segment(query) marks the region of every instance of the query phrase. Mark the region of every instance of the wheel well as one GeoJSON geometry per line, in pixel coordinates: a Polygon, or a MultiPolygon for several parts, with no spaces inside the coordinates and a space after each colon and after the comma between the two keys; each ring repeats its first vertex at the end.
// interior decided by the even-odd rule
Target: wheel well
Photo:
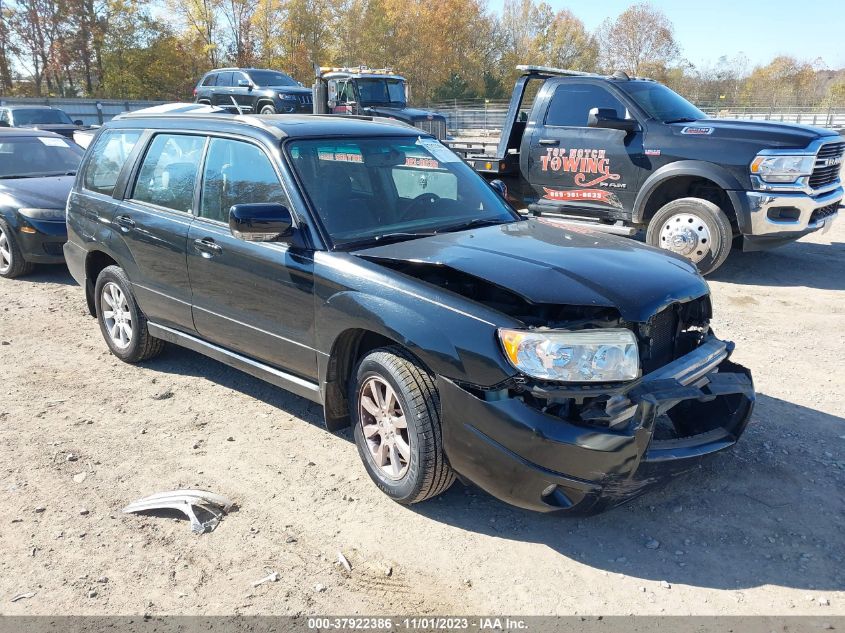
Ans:
{"type": "Polygon", "coordinates": [[[258,101],[256,105],[256,111],[260,111],[261,108],[265,105],[270,105],[274,107],[275,110],[275,104],[272,100],[268,99],[265,98],[258,101]]]}
{"type": "Polygon", "coordinates": [[[737,215],[732,203],[726,191],[719,185],[711,180],[697,176],[677,176],[660,183],[650,195],[643,211],[642,219],[646,224],[662,206],[674,200],[686,197],[694,197],[703,199],[715,204],[724,211],[734,229],[737,230],[737,215]]]}
{"type": "Polygon", "coordinates": [[[374,332],[362,329],[350,329],[341,333],[334,342],[328,363],[324,408],[327,427],[331,432],[350,425],[349,407],[347,392],[348,383],[354,369],[360,359],[369,352],[377,348],[397,344],[395,340],[374,332]]]}
{"type": "Polygon", "coordinates": [[[101,251],[91,251],[87,256],[85,265],[86,279],[85,287],[86,299],[89,311],[92,316],[96,316],[96,308],[94,298],[94,288],[97,279],[100,273],[105,268],[111,265],[117,265],[117,262],[107,254],[101,251]]]}

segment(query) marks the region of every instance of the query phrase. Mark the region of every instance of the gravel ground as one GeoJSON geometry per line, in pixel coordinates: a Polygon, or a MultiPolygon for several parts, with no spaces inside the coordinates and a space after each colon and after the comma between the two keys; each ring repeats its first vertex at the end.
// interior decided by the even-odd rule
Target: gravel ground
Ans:
{"type": "Polygon", "coordinates": [[[45,268],[23,281],[0,280],[0,603],[5,614],[339,614],[510,613],[519,614],[784,614],[845,615],[845,384],[841,372],[845,341],[845,222],[841,218],[831,231],[769,253],[735,254],[712,279],[717,333],[738,343],[735,359],[753,369],[759,400],[749,429],[736,449],[714,457],[705,466],[621,508],[587,519],[552,518],[514,509],[458,484],[439,499],[407,509],[390,501],[369,482],[348,434],[327,434],[317,406],[187,350],[170,347],[160,358],[140,366],[126,366],[108,353],[81,293],[64,268],[45,268]],[[213,533],[196,537],[180,518],[120,514],[121,507],[140,496],[177,487],[203,487],[233,497],[239,506],[213,533]],[[280,580],[253,587],[252,583],[274,571],[280,580]],[[351,573],[336,562],[339,550],[349,559],[351,573]]]}

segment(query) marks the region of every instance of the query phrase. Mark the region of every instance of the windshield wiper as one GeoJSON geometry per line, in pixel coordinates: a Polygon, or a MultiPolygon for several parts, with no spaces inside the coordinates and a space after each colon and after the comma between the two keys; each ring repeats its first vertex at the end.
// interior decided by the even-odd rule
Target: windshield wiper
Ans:
{"type": "Polygon", "coordinates": [[[664,121],[665,124],[680,123],[691,122],[695,122],[700,119],[688,117],[680,117],[678,118],[664,121]]]}
{"type": "Polygon", "coordinates": [[[500,219],[484,218],[477,218],[467,222],[455,225],[445,227],[438,232],[453,232],[479,227],[496,225],[504,223],[504,221],[500,219]]]}
{"type": "Polygon", "coordinates": [[[396,232],[388,233],[343,243],[339,246],[346,248],[356,248],[372,244],[376,245],[393,242],[424,237],[429,237],[437,235],[438,231],[430,231],[426,232],[396,232]]]}

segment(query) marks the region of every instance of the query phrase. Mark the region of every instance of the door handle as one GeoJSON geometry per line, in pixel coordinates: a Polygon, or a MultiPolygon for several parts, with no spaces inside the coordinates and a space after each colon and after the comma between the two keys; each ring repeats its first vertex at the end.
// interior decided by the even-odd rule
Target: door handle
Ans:
{"type": "Polygon", "coordinates": [[[558,146],[560,143],[559,139],[539,139],[539,143],[540,145],[549,146],[558,146]]]}
{"type": "Polygon", "coordinates": [[[210,257],[222,253],[222,248],[211,238],[206,237],[201,239],[195,239],[194,242],[196,248],[202,253],[204,257],[210,257]]]}
{"type": "Polygon", "coordinates": [[[133,229],[136,225],[135,221],[131,219],[128,215],[121,215],[116,218],[116,223],[120,226],[122,230],[127,231],[133,229]]]}

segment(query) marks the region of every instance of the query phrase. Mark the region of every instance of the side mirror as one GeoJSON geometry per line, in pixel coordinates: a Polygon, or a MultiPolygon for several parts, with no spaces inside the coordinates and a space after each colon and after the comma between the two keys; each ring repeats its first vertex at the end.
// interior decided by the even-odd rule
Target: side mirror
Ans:
{"type": "Polygon", "coordinates": [[[508,192],[506,184],[502,180],[498,179],[495,179],[489,182],[490,187],[496,191],[503,199],[507,200],[508,192]]]}
{"type": "Polygon", "coordinates": [[[595,108],[589,112],[587,124],[589,127],[622,130],[622,131],[631,132],[639,131],[640,127],[636,120],[632,119],[620,119],[614,109],[610,108],[595,108]]]}
{"type": "Polygon", "coordinates": [[[246,241],[263,242],[277,241],[281,238],[290,236],[292,232],[293,220],[289,209],[283,205],[271,203],[234,204],[229,211],[229,227],[231,232],[235,237],[246,241]]]}
{"type": "Polygon", "coordinates": [[[248,80],[244,79],[240,79],[237,83],[238,87],[245,87],[251,89],[253,86],[252,82],[248,80]]]}
{"type": "Polygon", "coordinates": [[[80,119],[77,119],[73,121],[74,125],[80,126],[84,126],[84,122],[80,119]]]}

